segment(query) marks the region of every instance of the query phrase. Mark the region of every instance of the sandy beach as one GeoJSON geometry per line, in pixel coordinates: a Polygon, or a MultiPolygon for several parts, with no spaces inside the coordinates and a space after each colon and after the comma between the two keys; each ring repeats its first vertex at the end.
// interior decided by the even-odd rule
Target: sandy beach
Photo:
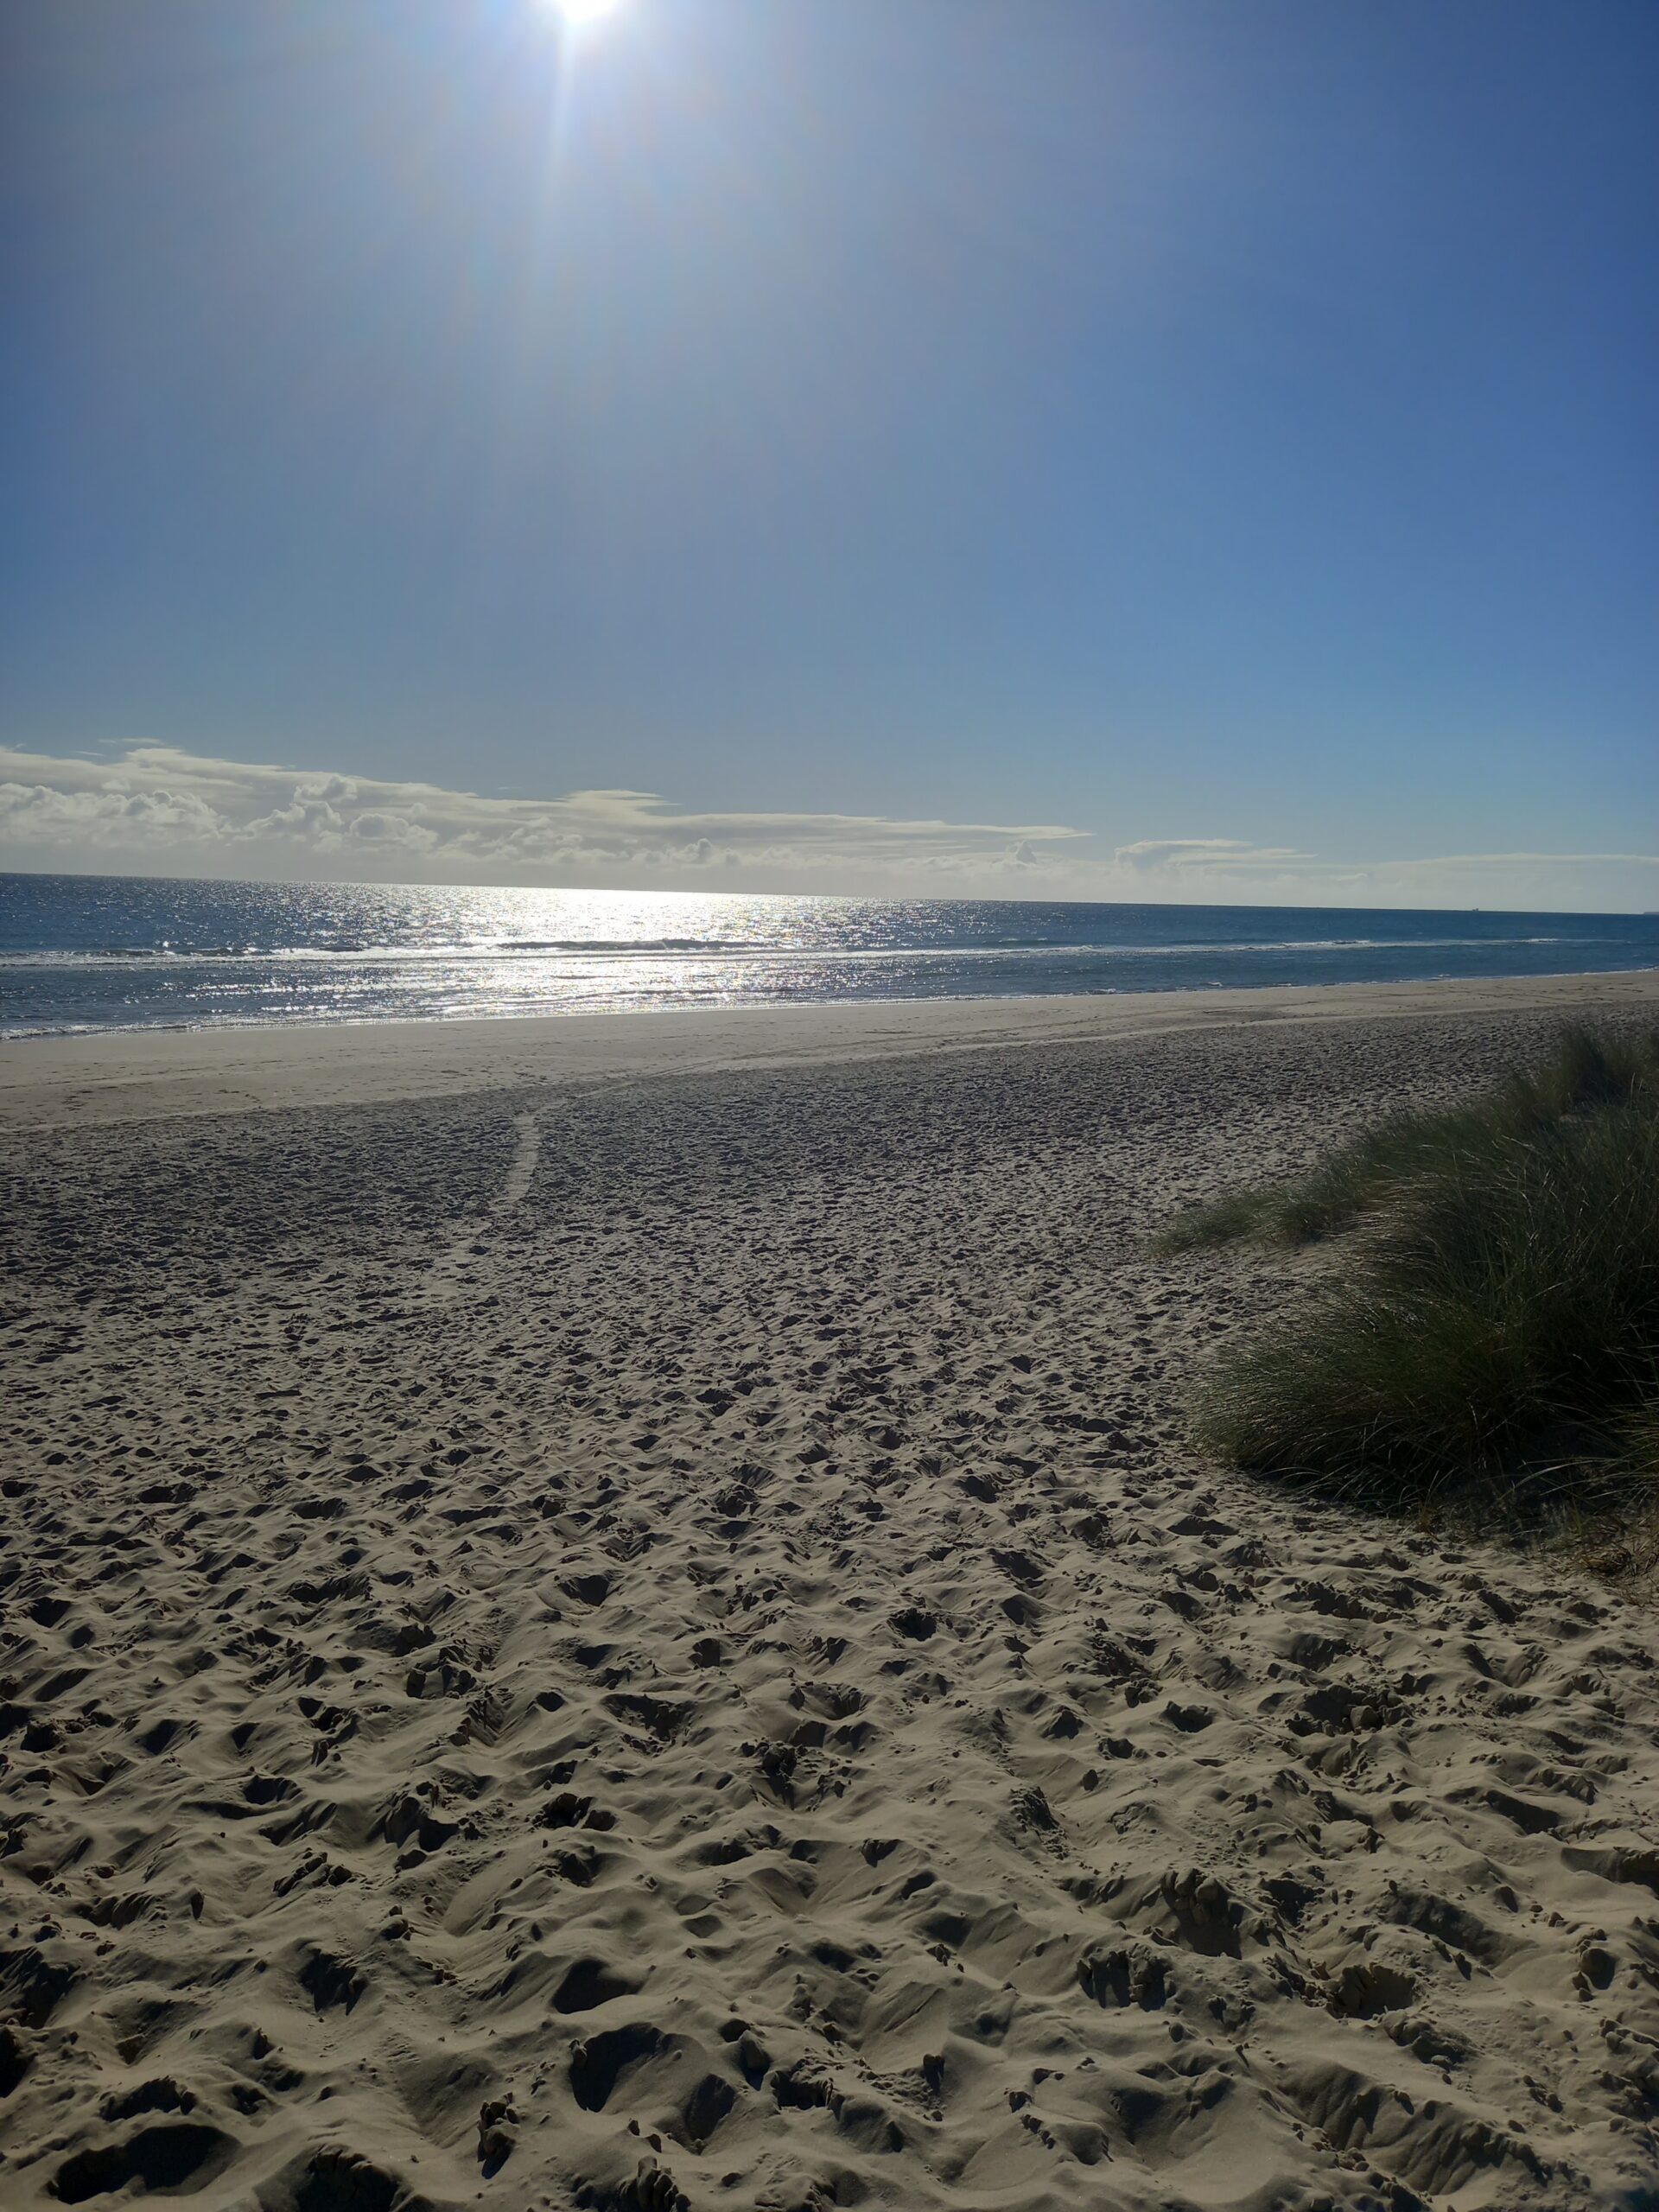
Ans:
{"type": "Polygon", "coordinates": [[[1632,2212],[1659,2202],[1659,1676],[1653,1616],[1574,1566],[1319,1504],[1206,1465],[1186,1438],[1184,1395],[1214,1350],[1305,1297],[1321,1262],[1238,1250],[1160,1259],[1147,1238],[1185,1205],[1295,1168],[1391,1105],[1456,1098],[1581,1016],[1659,1020],[1659,976],[1528,982],[41,1039],[0,1053],[6,1381],[0,1428],[0,2199],[10,2211],[182,2196],[213,2212],[448,2212],[448,2208],[1089,2212],[1632,2212]]]}

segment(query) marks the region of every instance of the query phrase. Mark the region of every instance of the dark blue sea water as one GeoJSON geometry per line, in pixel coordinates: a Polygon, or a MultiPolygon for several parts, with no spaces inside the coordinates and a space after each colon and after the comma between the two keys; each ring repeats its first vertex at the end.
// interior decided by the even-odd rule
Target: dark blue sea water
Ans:
{"type": "Polygon", "coordinates": [[[0,1035],[178,1026],[502,1015],[759,1003],[1122,992],[1627,970],[1659,965],[1659,917],[617,893],[337,885],[289,885],[0,874],[0,1035]]]}

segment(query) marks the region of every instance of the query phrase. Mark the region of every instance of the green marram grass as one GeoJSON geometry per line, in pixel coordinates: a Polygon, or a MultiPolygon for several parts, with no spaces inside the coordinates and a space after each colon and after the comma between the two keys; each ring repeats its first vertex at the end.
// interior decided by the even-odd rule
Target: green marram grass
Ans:
{"type": "Polygon", "coordinates": [[[1197,1411],[1203,1440],[1246,1469],[1326,1480],[1367,1497],[1418,1496],[1478,1481],[1519,1497],[1582,1498],[1597,1481],[1659,1477],[1659,1037],[1627,1040],[1571,1031],[1545,1065],[1451,1112],[1390,1117],[1287,1185],[1235,1194],[1179,1220],[1161,1241],[1171,1253],[1245,1239],[1295,1246],[1341,1238],[1344,1261],[1304,1314],[1266,1341],[1227,1358],[1202,1388],[1197,1411]]]}

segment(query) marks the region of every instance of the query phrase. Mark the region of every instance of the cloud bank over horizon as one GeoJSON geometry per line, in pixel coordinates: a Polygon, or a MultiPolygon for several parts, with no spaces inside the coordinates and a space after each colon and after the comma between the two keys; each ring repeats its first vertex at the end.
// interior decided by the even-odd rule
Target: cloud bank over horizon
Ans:
{"type": "Polygon", "coordinates": [[[699,810],[630,788],[576,790],[552,798],[481,793],[333,770],[238,762],[144,743],[109,759],[51,755],[0,746],[0,869],[588,887],[704,889],[1230,903],[1440,906],[1485,906],[1588,912],[1649,908],[1659,893],[1659,854],[1510,852],[1361,860],[1222,836],[1141,837],[1121,842],[1071,824],[912,819],[837,812],[699,810]]]}

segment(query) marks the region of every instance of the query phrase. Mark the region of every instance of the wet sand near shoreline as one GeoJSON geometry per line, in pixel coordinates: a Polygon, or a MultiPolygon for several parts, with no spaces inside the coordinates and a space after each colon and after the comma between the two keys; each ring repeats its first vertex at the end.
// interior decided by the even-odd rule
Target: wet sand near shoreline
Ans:
{"type": "Polygon", "coordinates": [[[1659,970],[1596,976],[976,1000],[851,1001],[795,1007],[755,1007],[610,1014],[130,1031],[13,1039],[0,1050],[0,1130],[288,1107],[358,1104],[632,1076],[685,1075],[949,1054],[1040,1044],[1099,1044],[1243,1025],[1315,1025],[1334,1020],[1552,1014],[1559,1020],[1651,1018],[1659,1008],[1659,970]]]}

